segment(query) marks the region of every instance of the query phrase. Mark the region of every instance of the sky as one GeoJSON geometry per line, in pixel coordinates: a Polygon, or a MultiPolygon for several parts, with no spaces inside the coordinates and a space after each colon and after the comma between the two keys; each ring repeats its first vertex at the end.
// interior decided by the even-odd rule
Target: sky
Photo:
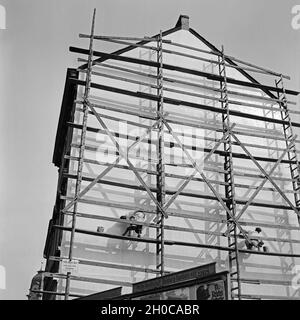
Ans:
{"type": "MultiPolygon", "coordinates": [[[[296,5],[300,5],[300,0],[184,0],[74,0],[0,0],[0,4],[6,8],[6,30],[0,30],[0,239],[0,299],[26,299],[32,276],[39,270],[42,259],[48,224],[55,200],[57,181],[57,170],[52,163],[54,144],[65,80],[66,68],[77,66],[75,55],[67,51],[70,45],[88,47],[86,40],[78,38],[78,33],[89,33],[93,8],[97,8],[96,35],[150,36],[174,26],[181,13],[190,16],[190,26],[212,43],[219,48],[224,45],[226,53],[247,61],[290,75],[292,79],[286,87],[300,91],[300,29],[293,29],[291,22],[293,17],[292,8],[296,5]],[[4,266],[6,273],[6,288],[1,287],[1,272],[4,266]]],[[[103,43],[103,50],[110,51],[110,47],[103,43]]]]}

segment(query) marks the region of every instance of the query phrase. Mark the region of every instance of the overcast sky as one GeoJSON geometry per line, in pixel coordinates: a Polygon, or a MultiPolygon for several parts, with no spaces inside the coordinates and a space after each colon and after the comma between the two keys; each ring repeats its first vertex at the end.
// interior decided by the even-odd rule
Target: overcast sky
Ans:
{"type": "MultiPolygon", "coordinates": [[[[289,87],[300,90],[300,30],[294,30],[291,25],[293,5],[300,4],[300,0],[275,1],[271,0],[115,0],[0,0],[0,4],[5,6],[7,13],[7,30],[0,30],[0,151],[0,264],[6,268],[7,277],[6,290],[0,290],[0,299],[25,299],[32,277],[40,267],[49,219],[51,218],[56,192],[57,170],[51,162],[67,67],[76,67],[74,54],[68,52],[69,45],[87,46],[86,40],[79,39],[77,34],[89,32],[93,7],[97,7],[96,33],[104,35],[124,35],[149,36],[173,27],[181,13],[190,16],[190,26],[219,48],[223,43],[227,53],[248,61],[288,74],[292,77],[289,87]]],[[[110,49],[104,45],[103,49],[110,49]]]]}

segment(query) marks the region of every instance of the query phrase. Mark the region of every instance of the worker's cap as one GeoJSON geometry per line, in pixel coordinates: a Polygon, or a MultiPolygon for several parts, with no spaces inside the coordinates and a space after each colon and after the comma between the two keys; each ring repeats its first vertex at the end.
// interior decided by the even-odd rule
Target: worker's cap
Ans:
{"type": "Polygon", "coordinates": [[[256,227],[255,231],[259,233],[263,230],[259,227],[256,227]]]}

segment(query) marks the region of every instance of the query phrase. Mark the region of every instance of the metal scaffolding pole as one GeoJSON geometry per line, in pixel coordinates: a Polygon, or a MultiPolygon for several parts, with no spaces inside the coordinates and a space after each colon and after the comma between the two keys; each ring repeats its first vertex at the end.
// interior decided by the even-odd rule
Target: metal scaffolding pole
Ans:
{"type": "MultiPolygon", "coordinates": [[[[224,174],[225,184],[226,182],[225,189],[226,204],[231,213],[231,216],[227,215],[229,232],[228,237],[228,246],[235,249],[229,252],[229,268],[231,283],[231,296],[234,297],[234,292],[237,292],[238,299],[241,299],[241,283],[240,279],[239,256],[239,252],[237,244],[237,230],[235,221],[232,220],[232,217],[236,217],[235,182],[234,184],[233,166],[231,134],[228,134],[224,145],[224,151],[226,152],[224,158],[224,170],[227,172],[224,174]]],[[[222,114],[223,131],[224,135],[230,128],[230,123],[229,104],[227,84],[226,68],[224,50],[222,45],[222,54],[220,58],[219,71],[220,77],[222,77],[223,81],[221,81],[221,100],[222,98],[221,106],[226,112],[222,114]]]]}
{"type": "MultiPolygon", "coordinates": [[[[92,74],[93,54],[93,40],[95,28],[96,9],[94,9],[92,21],[90,41],[89,48],[88,65],[86,75],[86,82],[83,99],[83,113],[82,128],[80,140],[79,160],[78,163],[77,178],[75,190],[75,198],[77,198],[80,193],[81,187],[83,170],[84,158],[86,139],[87,125],[89,110],[88,105],[88,101],[90,90],[91,78],[92,74]]],[[[73,258],[73,249],[76,224],[77,209],[78,203],[76,199],[73,206],[72,229],[70,239],[69,257],[69,262],[71,262],[73,258]]],[[[68,300],[70,291],[70,280],[71,273],[68,271],[66,279],[65,296],[65,300],[68,300]]]]}
{"type": "MultiPolygon", "coordinates": [[[[162,35],[162,30],[160,33],[157,43],[157,61],[158,65],[157,72],[157,94],[158,98],[157,109],[158,118],[159,118],[158,126],[157,157],[158,161],[157,168],[157,200],[162,209],[164,207],[165,199],[165,171],[164,148],[164,124],[162,120],[163,119],[164,107],[163,82],[163,72],[162,35]]],[[[160,275],[164,275],[165,270],[164,265],[164,215],[160,208],[157,208],[157,222],[155,222],[159,225],[156,236],[157,240],[156,251],[156,261],[157,259],[156,268],[160,271],[160,275]]]]}
{"type": "MultiPolygon", "coordinates": [[[[294,192],[294,198],[297,211],[300,213],[300,168],[298,160],[295,142],[292,123],[288,108],[287,101],[286,93],[283,81],[283,76],[281,75],[278,81],[275,80],[276,87],[282,89],[282,93],[278,93],[278,98],[280,102],[279,104],[281,111],[281,117],[283,121],[288,121],[288,124],[284,123],[283,126],[284,137],[285,137],[287,146],[291,143],[288,154],[288,158],[290,162],[289,166],[292,180],[292,184],[294,192]]],[[[300,226],[300,216],[298,213],[298,221],[300,226]]]]}

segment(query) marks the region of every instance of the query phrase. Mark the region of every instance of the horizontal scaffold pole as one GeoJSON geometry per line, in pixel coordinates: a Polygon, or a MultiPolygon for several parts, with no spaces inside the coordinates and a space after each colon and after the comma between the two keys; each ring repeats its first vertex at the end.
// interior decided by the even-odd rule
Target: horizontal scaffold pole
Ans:
{"type": "MultiPolygon", "coordinates": [[[[142,38],[134,37],[108,36],[100,36],[96,35],[98,36],[94,36],[94,39],[127,45],[131,47],[141,47],[147,49],[153,50],[157,50],[156,47],[144,45],[151,41],[157,41],[157,38],[153,37],[146,37],[142,38]],[[139,41],[139,43],[133,43],[127,41],[139,41]]],[[[241,69],[254,72],[258,72],[269,75],[277,76],[281,76],[286,79],[290,80],[290,76],[280,74],[280,73],[270,70],[236,58],[232,56],[224,55],[225,58],[242,64],[251,67],[251,68],[244,67],[239,65],[229,64],[225,64],[226,66],[238,69],[241,69]]],[[[221,52],[209,50],[210,51],[186,45],[174,42],[175,41],[163,39],[162,42],[171,45],[203,53],[212,55],[221,56],[221,52]]],[[[212,60],[206,59],[196,56],[188,55],[196,59],[202,59],[205,61],[212,63],[218,63],[218,60],[212,60]]],[[[163,49],[162,51],[167,53],[182,54],[181,52],[176,52],[169,50],[163,49]]],[[[79,34],[79,38],[90,38],[90,35],[86,34],[79,34]]]]}
{"type": "MultiPolygon", "coordinates": [[[[143,86],[154,89],[157,89],[157,85],[141,81],[134,80],[127,77],[122,77],[109,74],[101,72],[93,71],[92,74],[99,77],[108,78],[121,81],[135,84],[143,86]]],[[[180,90],[167,87],[164,87],[164,90],[170,92],[177,93],[189,96],[193,96],[208,100],[222,102],[221,97],[209,95],[204,94],[194,93],[187,91],[180,90]]],[[[259,105],[243,101],[239,101],[230,99],[228,104],[239,105],[254,108],[273,111],[274,112],[280,112],[279,108],[270,107],[262,105],[259,105]]],[[[240,93],[236,91],[232,91],[228,90],[228,94],[233,94],[231,95],[239,96],[245,98],[251,98],[256,101],[257,100],[262,100],[271,103],[276,104],[274,103],[282,102],[278,99],[268,98],[261,96],[252,95],[250,94],[240,93]]],[[[296,103],[292,101],[287,101],[287,103],[296,105],[296,103]]],[[[77,70],[82,73],[86,73],[86,70],[81,70],[77,70]]],[[[206,86],[206,89],[212,91],[211,87],[206,86]]],[[[290,113],[296,113],[291,111],[290,111],[290,113]]]]}
{"type": "MultiPolygon", "coordinates": [[[[125,183],[116,182],[116,181],[103,180],[99,180],[98,183],[104,184],[117,187],[135,190],[144,191],[145,191],[142,186],[125,183]]],[[[260,202],[252,202],[250,206],[263,207],[287,210],[293,210],[292,207],[285,205],[272,203],[260,202]]],[[[218,198],[215,196],[210,194],[202,193],[182,192],[181,195],[182,196],[188,197],[205,199],[218,201],[218,198]]],[[[237,204],[244,205],[248,202],[246,201],[248,200],[238,199],[236,201],[237,204]]],[[[175,194],[177,190],[166,190],[166,194],[170,195],[174,195],[175,194]]],[[[88,177],[83,177],[84,182],[85,181],[92,181],[95,179],[88,177]]],[[[77,178],[73,175],[66,174],[66,178],[67,177],[71,179],[75,179],[77,178]]],[[[156,193],[157,189],[153,187],[149,188],[152,192],[156,193]]],[[[222,198],[223,202],[224,201],[228,200],[226,198],[222,198]]]]}
{"type": "MultiPolygon", "coordinates": [[[[272,130],[268,130],[266,135],[264,128],[260,127],[243,128],[237,124],[238,129],[234,129],[232,132],[239,135],[269,139],[271,140],[286,141],[283,135],[282,136],[278,134],[278,131],[272,130]]],[[[102,104],[97,103],[93,103],[93,107],[113,111],[136,116],[142,118],[152,120],[157,120],[156,113],[144,112],[139,110],[137,106],[133,108],[126,108],[124,105],[120,106],[110,106],[102,104]]],[[[203,122],[189,120],[185,120],[182,116],[171,116],[167,115],[166,120],[170,123],[197,128],[212,130],[222,134],[223,130],[218,123],[210,124],[203,122]]],[[[77,100],[76,103],[82,104],[82,101],[77,100]]],[[[300,144],[300,140],[296,140],[295,142],[300,144]]],[[[95,100],[95,96],[93,99],[95,100]]],[[[105,101],[102,103],[106,103],[105,101]]]]}
{"type": "MultiPolygon", "coordinates": [[[[129,241],[148,243],[156,244],[158,242],[156,239],[148,238],[140,238],[124,236],[117,235],[97,232],[81,229],[76,229],[74,232],[88,235],[101,237],[129,241]]],[[[213,245],[201,243],[192,243],[188,242],[178,241],[165,240],[165,245],[173,246],[179,246],[194,247],[212,249],[224,251],[234,251],[233,248],[217,245],[213,245]]],[[[238,251],[242,253],[247,253],[257,255],[269,256],[282,257],[291,257],[300,258],[300,254],[270,252],[247,250],[242,249],[238,251]]],[[[63,231],[70,232],[72,228],[55,225],[52,227],[63,231]]]]}
{"type": "MultiPolygon", "coordinates": [[[[155,95],[147,93],[136,91],[136,92],[124,89],[109,86],[93,83],[91,83],[91,87],[97,89],[116,93],[134,97],[138,98],[147,99],[151,101],[158,101],[158,97],[155,95]]],[[[190,102],[167,97],[164,97],[164,103],[173,105],[180,106],[180,105],[198,109],[210,111],[221,114],[225,112],[223,109],[207,105],[190,102]]],[[[267,122],[279,124],[284,124],[288,125],[290,123],[287,121],[272,118],[268,118],[263,116],[258,116],[260,115],[246,113],[234,110],[230,110],[230,115],[245,118],[257,120],[267,122]]],[[[76,79],[74,78],[70,78],[70,81],[80,86],[85,86],[85,81],[76,79]]],[[[292,122],[292,125],[296,127],[300,127],[300,123],[292,122]]]]}
{"type": "MultiPolygon", "coordinates": [[[[280,151],[284,151],[286,149],[268,145],[264,145],[248,143],[245,142],[244,145],[245,146],[261,149],[268,150],[280,151]]],[[[189,138],[204,140],[204,141],[217,142],[218,140],[219,139],[209,137],[207,136],[202,136],[188,133],[184,133],[184,137],[191,137],[189,138]]],[[[135,122],[130,120],[126,120],[126,124],[134,126],[141,128],[146,128],[146,130],[149,126],[139,122],[135,122]]],[[[116,117],[104,114],[102,114],[102,118],[104,118],[115,121],[119,122],[120,121],[120,117],[116,117]]],[[[83,109],[79,108],[76,108],[76,111],[83,112],[83,109]]],[[[238,145],[237,142],[232,141],[232,145],[238,145]]],[[[89,111],[89,114],[93,115],[93,113],[89,111]]],[[[136,113],[137,117],[140,113],[136,113]]],[[[299,140],[295,140],[295,142],[299,142],[299,140]]],[[[176,142],[175,144],[174,142],[174,146],[177,146],[176,142]]],[[[165,130],[166,134],[167,133],[169,131],[165,130]]],[[[177,134],[182,135],[182,134],[177,132],[177,134]]],[[[295,152],[300,153],[300,150],[295,152]]],[[[168,146],[167,142],[165,146],[168,146]]],[[[153,140],[150,141],[154,142],[153,140]]],[[[189,148],[191,147],[186,146],[189,148]]],[[[152,130],[155,131],[155,129],[152,130]]],[[[231,131],[234,132],[234,130],[231,131]]]]}
{"type": "MultiPolygon", "coordinates": [[[[224,232],[210,231],[199,229],[194,229],[183,227],[178,227],[169,225],[165,225],[165,230],[168,230],[184,232],[198,234],[203,234],[212,236],[223,237],[228,237],[224,232]]],[[[82,213],[78,213],[78,217],[95,220],[107,221],[124,224],[129,225],[133,223],[126,219],[115,218],[104,216],[92,214],[82,213]]],[[[291,239],[287,239],[272,237],[266,237],[260,236],[262,237],[253,237],[250,239],[263,240],[272,242],[295,243],[300,243],[300,240],[291,239]]],[[[153,223],[139,222],[135,222],[135,225],[138,225],[150,228],[154,228],[156,229],[160,227],[157,224],[153,223]]],[[[71,216],[73,212],[68,212],[64,214],[71,216]]],[[[235,236],[229,235],[233,238],[235,236]]]]}
{"type": "MultiPolygon", "coordinates": [[[[134,141],[136,140],[136,137],[127,135],[112,131],[112,133],[115,137],[134,141]]],[[[270,162],[275,162],[279,159],[274,158],[262,157],[254,156],[254,157],[257,161],[270,162]]],[[[247,154],[232,152],[233,157],[241,159],[251,159],[250,156],[246,155],[247,154]]],[[[99,129],[94,127],[87,127],[87,131],[101,133],[105,134],[105,131],[103,129],[99,129]]],[[[229,153],[228,152],[220,150],[216,150],[214,153],[220,156],[225,156],[229,153]]],[[[73,128],[80,129],[82,129],[82,125],[68,122],[68,125],[73,128]]],[[[208,153],[213,149],[209,148],[199,148],[196,150],[200,151],[200,150],[204,152],[204,153],[208,153]]],[[[152,141],[149,139],[146,140],[142,142],[148,144],[152,144],[154,145],[156,141],[152,141]]],[[[292,163],[297,163],[294,161],[287,160],[283,160],[280,162],[289,164],[292,163]]],[[[194,146],[190,145],[187,145],[183,144],[186,148],[187,149],[194,150],[194,146]]],[[[178,143],[174,143],[172,147],[179,147],[178,143]]],[[[167,141],[164,146],[169,147],[169,143],[167,141]]]]}
{"type": "MultiPolygon", "coordinates": [[[[260,100],[273,105],[272,107],[265,105],[251,105],[256,108],[274,111],[280,111],[279,107],[275,109],[273,104],[277,104],[280,100],[277,98],[272,98],[265,96],[260,96],[252,94],[239,92],[237,91],[228,90],[228,94],[233,94],[231,95],[247,98],[253,98],[255,101],[260,100]]],[[[135,70],[110,64],[95,61],[94,64],[98,67],[107,68],[141,76],[153,80],[157,78],[156,75],[135,70]]],[[[166,82],[174,84],[181,84],[192,87],[199,88],[213,92],[220,93],[222,89],[215,87],[197,83],[188,81],[184,81],[176,78],[172,78],[164,76],[163,79],[166,82]]],[[[300,114],[300,111],[289,110],[290,113],[296,114],[300,114]]],[[[87,62],[87,59],[78,58],[78,62],[87,62]]],[[[86,70],[78,68],[78,72],[86,73],[86,70]]],[[[296,102],[292,101],[287,101],[288,104],[296,105],[296,102]]],[[[151,86],[150,82],[147,86],[151,86]]]]}
{"type": "MultiPolygon", "coordinates": [[[[80,264],[92,266],[99,266],[105,268],[109,268],[127,270],[139,272],[151,273],[155,274],[159,274],[160,273],[156,269],[146,268],[129,265],[123,265],[112,263],[102,262],[91,260],[81,259],[77,259],[76,257],[76,260],[78,260],[80,264]]],[[[49,259],[53,261],[61,261],[67,258],[63,257],[51,256],[49,259]]]]}
{"type": "MultiPolygon", "coordinates": [[[[114,54],[110,54],[103,52],[97,51],[93,51],[94,56],[100,57],[104,59],[111,59],[131,63],[149,66],[149,67],[158,68],[159,64],[156,62],[137,58],[127,57],[120,55],[114,54]]],[[[221,76],[201,71],[167,64],[164,64],[163,67],[167,70],[190,74],[203,77],[213,81],[224,81],[224,78],[221,76]]],[[[232,78],[227,78],[228,83],[237,85],[245,87],[249,87],[277,92],[283,92],[283,90],[279,88],[271,86],[263,85],[258,83],[250,82],[239,80],[232,78]]],[[[76,47],[70,47],[70,51],[76,53],[88,55],[89,50],[76,47]]],[[[292,90],[286,90],[286,94],[294,95],[298,95],[299,92],[292,90]]]]}
{"type": "MultiPolygon", "coordinates": [[[[88,158],[84,158],[84,163],[96,165],[101,166],[108,166],[112,163],[106,162],[99,162],[99,161],[88,158]]],[[[157,171],[136,167],[137,171],[148,174],[148,175],[152,175],[156,176],[157,175],[157,171]]],[[[246,184],[236,183],[236,188],[238,188],[253,189],[253,190],[257,189],[257,186],[248,185],[246,184]]],[[[184,179],[186,176],[179,174],[165,173],[166,177],[177,179],[184,179]]],[[[217,180],[209,179],[208,180],[209,182],[215,184],[223,186],[229,184],[225,182],[217,180]]],[[[126,170],[132,170],[128,167],[130,166],[116,164],[114,168],[126,170]]],[[[78,161],[79,159],[78,157],[65,155],[65,159],[66,159],[74,161],[78,161]]],[[[261,190],[274,192],[277,189],[270,187],[263,187],[261,190]]],[[[205,181],[201,178],[194,177],[193,176],[192,181],[204,182],[205,181]]],[[[287,193],[292,193],[297,192],[297,191],[285,189],[284,192],[287,193]]],[[[79,147],[77,146],[72,146],[75,147],[79,147]]],[[[276,176],[275,179],[276,181],[276,176]]]]}
{"type": "MultiPolygon", "coordinates": [[[[142,206],[137,206],[130,204],[111,201],[90,200],[84,199],[80,199],[79,201],[85,204],[89,204],[94,205],[125,210],[136,211],[144,212],[150,214],[156,215],[155,208],[142,206]]],[[[221,224],[226,224],[228,221],[226,217],[222,218],[222,216],[217,217],[210,215],[200,215],[199,212],[181,210],[180,212],[168,210],[168,214],[171,216],[195,220],[213,222],[221,224]]],[[[265,221],[260,221],[260,225],[261,227],[291,230],[299,231],[299,226],[295,226],[283,224],[275,223],[269,223],[265,221]]],[[[246,226],[257,226],[257,222],[253,221],[245,220],[241,220],[239,223],[246,226]]],[[[63,200],[72,200],[72,197],[61,196],[60,198],[63,200]]],[[[214,206],[213,209],[219,210],[219,207],[214,206]]],[[[208,206],[208,208],[212,209],[212,206],[208,206]]]]}

